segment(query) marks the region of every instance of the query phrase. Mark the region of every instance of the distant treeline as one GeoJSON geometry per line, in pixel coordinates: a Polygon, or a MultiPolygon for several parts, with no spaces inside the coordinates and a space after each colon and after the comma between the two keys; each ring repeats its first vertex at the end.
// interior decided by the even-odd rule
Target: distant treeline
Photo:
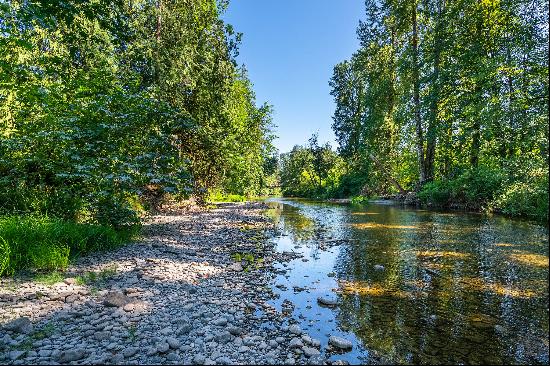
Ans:
{"type": "Polygon", "coordinates": [[[297,147],[284,158],[281,176],[295,178],[282,180],[284,194],[322,197],[363,195],[370,196],[415,191],[422,202],[442,206],[456,205],[476,209],[485,209],[542,219],[548,218],[548,1],[533,0],[487,1],[392,1],[366,0],[366,13],[357,30],[360,46],[350,59],[335,66],[330,84],[336,105],[333,127],[339,144],[338,157],[333,157],[334,166],[326,169],[331,174],[310,178],[318,172],[313,168],[289,174],[305,153],[313,163],[315,148],[297,147]]]}

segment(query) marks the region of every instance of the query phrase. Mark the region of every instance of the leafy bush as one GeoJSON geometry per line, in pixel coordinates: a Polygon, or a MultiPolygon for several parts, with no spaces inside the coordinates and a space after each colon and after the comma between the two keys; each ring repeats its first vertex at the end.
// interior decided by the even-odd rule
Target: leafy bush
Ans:
{"type": "Polygon", "coordinates": [[[351,204],[361,204],[368,203],[368,197],[359,195],[360,196],[355,196],[351,198],[351,204]]]}
{"type": "Polygon", "coordinates": [[[116,230],[111,227],[103,225],[81,224],[62,220],[36,216],[8,216],[0,218],[0,274],[13,274],[16,270],[25,269],[32,269],[45,271],[66,269],[69,259],[92,251],[112,249],[126,242],[136,231],[137,227],[129,227],[124,230],[116,230]]]}
{"type": "Polygon", "coordinates": [[[445,207],[456,206],[472,209],[480,209],[486,207],[494,198],[501,188],[503,183],[503,176],[502,171],[485,167],[480,167],[467,170],[454,179],[426,183],[418,193],[418,197],[421,202],[429,205],[445,207]]]}
{"type": "Polygon", "coordinates": [[[492,204],[493,209],[508,215],[515,216],[522,216],[547,222],[549,209],[548,175],[548,171],[544,169],[535,169],[530,172],[526,180],[514,182],[505,187],[492,204]]]}

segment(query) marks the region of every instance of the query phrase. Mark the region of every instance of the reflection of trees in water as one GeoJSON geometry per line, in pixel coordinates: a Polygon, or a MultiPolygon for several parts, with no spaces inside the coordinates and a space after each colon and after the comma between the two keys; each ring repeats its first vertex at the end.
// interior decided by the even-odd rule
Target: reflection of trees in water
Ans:
{"type": "MultiPolygon", "coordinates": [[[[538,278],[545,275],[540,256],[523,257],[533,260],[531,268],[512,265],[504,260],[510,254],[488,251],[487,247],[505,239],[514,242],[530,242],[534,234],[529,231],[515,232],[503,231],[481,218],[432,214],[425,212],[421,215],[385,207],[379,215],[354,215],[349,218],[352,241],[339,252],[336,270],[342,282],[342,303],[339,309],[338,319],[343,329],[352,331],[371,349],[386,357],[390,361],[404,363],[433,362],[539,362],[547,360],[548,345],[543,343],[548,331],[548,315],[544,304],[548,299],[548,284],[536,290],[537,297],[523,296],[526,283],[520,279],[538,278]],[[378,263],[386,269],[380,272],[373,267],[378,263]],[[546,349],[543,357],[536,349],[546,349]],[[522,349],[527,344],[532,351],[522,349]],[[404,225],[409,229],[398,229],[404,225]]],[[[500,250],[511,250],[506,247],[496,247],[500,250]]]]}
{"type": "Polygon", "coordinates": [[[270,215],[274,220],[279,229],[288,234],[294,242],[308,241],[312,241],[318,249],[318,244],[328,238],[339,238],[339,234],[347,219],[346,218],[347,213],[345,207],[331,205],[313,204],[293,201],[285,204],[278,202],[270,202],[269,204],[272,211],[270,215]]]}

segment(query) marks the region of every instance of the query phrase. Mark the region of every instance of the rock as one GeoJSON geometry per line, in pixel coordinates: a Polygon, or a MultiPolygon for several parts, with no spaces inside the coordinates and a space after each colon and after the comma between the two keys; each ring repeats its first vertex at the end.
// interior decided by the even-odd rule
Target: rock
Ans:
{"type": "Polygon", "coordinates": [[[219,326],[226,326],[228,322],[227,319],[222,317],[222,318],[217,319],[212,322],[214,325],[219,326]]]}
{"type": "Polygon", "coordinates": [[[68,285],[75,285],[77,282],[76,278],[65,278],[63,282],[68,285]]]}
{"type": "Polygon", "coordinates": [[[289,344],[289,347],[292,348],[299,348],[303,346],[303,345],[302,341],[298,338],[294,337],[296,338],[292,338],[289,344]]]}
{"type": "Polygon", "coordinates": [[[214,339],[215,338],[217,342],[224,344],[230,341],[232,337],[230,333],[226,331],[224,331],[215,335],[214,339]]]}
{"type": "Polygon", "coordinates": [[[353,345],[352,342],[346,339],[339,337],[335,336],[331,336],[329,339],[329,344],[330,344],[335,347],[341,349],[352,349],[353,345]]]}
{"type": "Polygon", "coordinates": [[[14,320],[4,325],[4,329],[19,333],[27,334],[32,332],[33,328],[33,326],[29,318],[27,317],[22,317],[14,320]]]}
{"type": "Polygon", "coordinates": [[[385,268],[383,265],[376,264],[375,266],[374,264],[374,269],[378,271],[382,271],[386,269],[385,268]]]}
{"type": "Polygon", "coordinates": [[[244,333],[244,330],[242,328],[235,326],[231,326],[227,328],[227,331],[231,334],[235,336],[239,336],[244,333]]]}
{"type": "Polygon", "coordinates": [[[345,360],[336,360],[331,363],[331,365],[349,365],[349,362],[345,360]]]}
{"type": "Polygon", "coordinates": [[[308,347],[303,347],[302,349],[304,353],[308,358],[314,356],[320,355],[320,351],[314,348],[308,347]]]}
{"type": "Polygon", "coordinates": [[[65,297],[65,302],[68,303],[73,303],[79,299],[79,295],[77,294],[72,294],[65,297]]]}
{"type": "Polygon", "coordinates": [[[336,306],[338,302],[337,299],[326,296],[322,296],[317,298],[317,302],[322,305],[330,307],[336,306]]]}
{"type": "Polygon", "coordinates": [[[170,348],[174,349],[178,349],[180,347],[180,343],[177,339],[172,337],[168,337],[166,340],[170,348]]]}
{"type": "Polygon", "coordinates": [[[311,357],[310,357],[308,361],[308,364],[311,365],[325,365],[325,363],[326,361],[324,357],[320,355],[315,355],[311,357]]]}
{"type": "Polygon", "coordinates": [[[193,361],[193,364],[202,365],[205,363],[206,359],[203,355],[199,354],[195,355],[192,361],[193,361]]]}
{"type": "Polygon", "coordinates": [[[156,351],[159,353],[166,353],[170,348],[169,344],[166,342],[160,342],[156,347],[156,351]]]}
{"type": "Polygon", "coordinates": [[[298,325],[294,324],[288,328],[289,332],[296,335],[300,335],[302,332],[301,328],[298,325]]]}
{"type": "Polygon", "coordinates": [[[220,357],[215,360],[216,362],[216,364],[225,365],[231,365],[232,363],[231,359],[227,357],[220,357]]]}
{"type": "Polygon", "coordinates": [[[238,272],[242,272],[243,270],[242,264],[239,262],[237,262],[233,264],[227,267],[229,268],[227,269],[238,272]]]}
{"type": "Polygon", "coordinates": [[[285,338],[283,337],[276,337],[275,341],[280,344],[281,342],[282,344],[285,340],[285,338]]]}
{"type": "Polygon", "coordinates": [[[94,334],[94,338],[99,341],[105,340],[110,338],[110,332],[108,331],[99,331],[101,332],[97,332],[94,334]]]}
{"type": "Polygon", "coordinates": [[[79,348],[74,349],[60,352],[57,358],[58,363],[67,363],[80,360],[81,359],[85,357],[86,353],[87,352],[83,349],[79,348]]]}
{"type": "Polygon", "coordinates": [[[13,350],[15,351],[10,351],[8,354],[9,359],[12,361],[14,361],[22,357],[25,353],[25,351],[13,350]]]}
{"type": "Polygon", "coordinates": [[[127,304],[131,302],[131,299],[119,291],[112,291],[108,293],[107,293],[104,299],[103,304],[108,307],[122,307],[127,304]]]}
{"type": "Polygon", "coordinates": [[[129,348],[125,348],[122,352],[122,355],[126,358],[128,358],[134,356],[139,350],[139,348],[135,347],[127,347],[129,348]]]}

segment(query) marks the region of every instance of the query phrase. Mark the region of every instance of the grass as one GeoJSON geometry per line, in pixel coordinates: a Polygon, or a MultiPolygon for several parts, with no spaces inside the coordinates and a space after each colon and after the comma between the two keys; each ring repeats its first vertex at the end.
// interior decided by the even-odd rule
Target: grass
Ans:
{"type": "Polygon", "coordinates": [[[245,196],[237,194],[224,194],[220,192],[216,191],[211,193],[208,198],[209,203],[210,202],[243,202],[249,200],[245,196]]]}
{"type": "MultiPolygon", "coordinates": [[[[110,226],[102,225],[83,224],[40,216],[5,216],[0,218],[0,275],[11,275],[20,270],[34,270],[40,272],[62,271],[68,266],[69,260],[90,252],[113,249],[127,242],[136,232],[136,228],[124,230],[116,230],[110,226]]],[[[41,278],[46,282],[53,281],[57,276],[54,272],[41,278]]]]}
{"type": "Polygon", "coordinates": [[[96,282],[105,281],[117,273],[117,268],[116,264],[103,269],[99,272],[88,272],[76,277],[76,283],[79,285],[88,285],[96,283],[96,282]]]}
{"type": "Polygon", "coordinates": [[[45,273],[40,273],[35,276],[34,279],[35,282],[45,284],[50,286],[58,282],[59,282],[63,281],[64,277],[61,272],[53,271],[55,272],[45,273]]]}

